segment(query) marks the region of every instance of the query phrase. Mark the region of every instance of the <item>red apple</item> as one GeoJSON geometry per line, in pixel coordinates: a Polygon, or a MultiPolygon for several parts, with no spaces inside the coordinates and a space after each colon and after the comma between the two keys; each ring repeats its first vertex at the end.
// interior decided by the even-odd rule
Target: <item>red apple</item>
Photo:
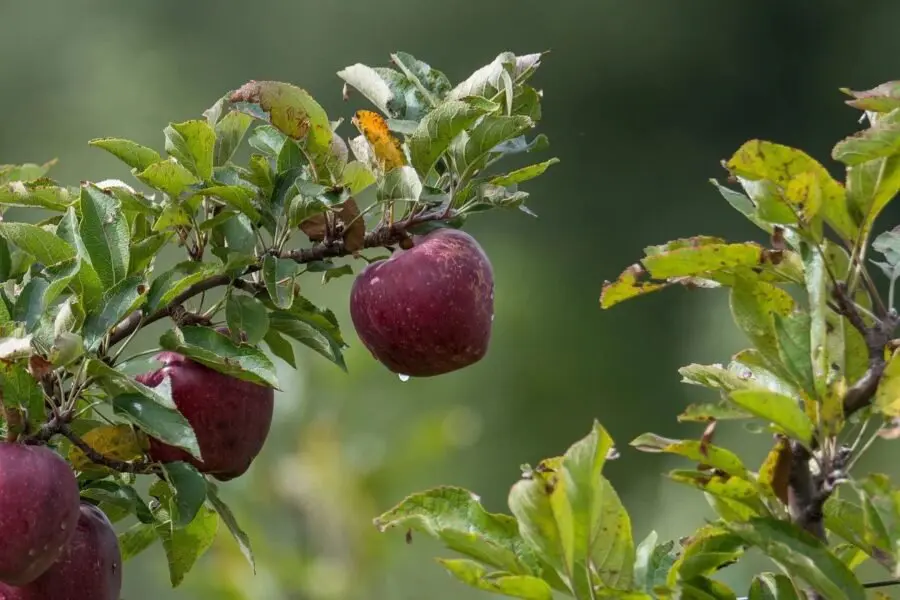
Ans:
{"type": "Polygon", "coordinates": [[[116,536],[111,524],[103,512],[92,505],[82,504],[74,535],[57,561],[36,580],[20,587],[16,587],[0,584],[0,600],[119,600],[122,584],[122,559],[116,536]]]}
{"type": "Polygon", "coordinates": [[[269,432],[274,408],[274,389],[228,376],[173,352],[162,352],[155,358],[164,364],[160,369],[137,376],[138,381],[150,387],[156,387],[168,376],[171,381],[172,397],[175,405],[194,429],[198,442],[202,460],[198,460],[185,451],[151,438],[149,453],[151,459],[161,462],[185,461],[222,481],[233,479],[245,473],[262,448],[269,432]]]}
{"type": "Polygon", "coordinates": [[[415,238],[412,248],[395,251],[390,258],[368,265],[355,280],[351,291],[350,310],[352,320],[360,339],[373,355],[390,370],[403,376],[427,377],[448,373],[468,366],[483,358],[488,349],[493,319],[493,272],[488,257],[473,237],[459,230],[443,228],[415,238]]]}
{"type": "Polygon", "coordinates": [[[73,471],[65,461],[49,448],[11,443],[1,443],[0,448],[0,549],[0,582],[15,585],[22,585],[33,581],[46,571],[60,555],[74,534],[79,512],[79,490],[73,471]]]}

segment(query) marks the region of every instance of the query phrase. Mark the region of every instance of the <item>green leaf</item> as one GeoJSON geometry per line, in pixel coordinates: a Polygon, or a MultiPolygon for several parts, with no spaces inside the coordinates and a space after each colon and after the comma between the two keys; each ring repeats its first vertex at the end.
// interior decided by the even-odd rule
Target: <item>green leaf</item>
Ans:
{"type": "Polygon", "coordinates": [[[794,302],[788,293],[772,284],[742,277],[736,281],[731,293],[730,300],[731,310],[734,320],[738,327],[759,350],[764,358],[774,364],[778,364],[780,360],[779,349],[773,315],[787,316],[793,310],[794,302]]]}
{"type": "Polygon", "coordinates": [[[146,286],[140,275],[130,277],[121,281],[110,289],[105,295],[101,310],[88,314],[84,329],[84,342],[89,351],[95,350],[106,334],[125,317],[138,308],[146,300],[146,286]]]}
{"type": "Polygon", "coordinates": [[[874,405],[877,410],[883,414],[892,417],[896,417],[900,416],[900,350],[895,351],[887,365],[877,387],[874,405]]]}
{"type": "Polygon", "coordinates": [[[295,261],[267,255],[263,262],[263,277],[266,288],[273,303],[279,309],[289,309],[292,305],[294,294],[294,280],[299,266],[295,261]]]}
{"type": "Polygon", "coordinates": [[[212,483],[207,480],[207,498],[213,508],[218,514],[222,522],[224,522],[229,531],[237,543],[241,552],[251,566],[254,575],[256,572],[255,560],[249,537],[240,527],[230,508],[218,495],[218,488],[212,483]]]}
{"type": "Polygon", "coordinates": [[[335,324],[322,316],[329,313],[320,314],[313,311],[296,307],[301,298],[296,298],[292,307],[291,311],[274,311],[270,313],[270,328],[298,341],[312,349],[345,370],[346,366],[343,356],[342,349],[345,345],[335,324]]]}
{"type": "Polygon", "coordinates": [[[126,393],[116,396],[112,401],[114,411],[139,427],[149,435],[165,443],[185,450],[197,459],[202,459],[196,436],[188,421],[176,410],[156,402],[145,395],[134,393],[126,393]]]}
{"type": "Polygon", "coordinates": [[[128,273],[130,275],[141,273],[151,265],[159,252],[168,242],[172,236],[171,232],[153,234],[139,241],[132,243],[129,253],[130,259],[128,273]]]}
{"type": "Polygon", "coordinates": [[[443,152],[448,148],[452,140],[461,132],[472,126],[481,116],[499,109],[496,104],[461,100],[449,100],[442,103],[424,117],[408,141],[412,165],[423,177],[427,175],[443,152]]]}
{"type": "Polygon", "coordinates": [[[801,600],[801,597],[789,578],[781,574],[777,574],[765,573],[754,577],[748,595],[748,600],[801,600]]]}
{"type": "Polygon", "coordinates": [[[0,222],[0,235],[8,242],[13,244],[45,265],[52,265],[75,257],[76,253],[74,248],[65,241],[53,233],[34,225],[25,223],[0,222]]]}
{"type": "Polygon", "coordinates": [[[297,168],[301,168],[306,162],[306,161],[297,143],[292,140],[286,140],[281,149],[276,160],[276,171],[281,172],[297,168]]]}
{"type": "Polygon", "coordinates": [[[168,229],[173,229],[179,227],[184,227],[189,228],[192,226],[191,215],[187,212],[183,206],[169,200],[164,203],[163,208],[159,216],[155,221],[153,225],[152,230],[156,232],[162,232],[168,229]]]}
{"type": "Polygon", "coordinates": [[[168,153],[175,158],[186,168],[200,179],[205,181],[211,179],[214,159],[214,153],[216,141],[216,133],[210,124],[205,120],[192,120],[180,123],[172,123],[163,130],[166,139],[165,148],[168,153]]]}
{"type": "Polygon", "coordinates": [[[43,208],[55,211],[64,211],[72,203],[67,189],[56,185],[48,180],[38,180],[31,182],[24,182],[18,181],[0,185],[0,205],[33,208],[43,208]]]}
{"type": "Polygon", "coordinates": [[[733,510],[742,512],[746,518],[767,513],[762,502],[758,486],[745,479],[732,476],[723,476],[710,471],[690,470],[679,470],[670,471],[667,475],[669,479],[701,490],[709,494],[730,502],[733,510]],[[743,507],[734,507],[735,502],[744,505],[743,507]],[[749,510],[742,510],[745,506],[749,510]]]}
{"type": "Polygon", "coordinates": [[[407,166],[400,166],[388,172],[379,183],[377,198],[379,202],[405,202],[412,203],[419,200],[423,189],[422,183],[414,168],[407,166]]]}
{"type": "Polygon", "coordinates": [[[451,152],[455,159],[457,168],[462,172],[472,169],[480,168],[481,160],[498,145],[520,135],[535,125],[528,117],[520,116],[509,116],[487,115],[467,134],[463,133],[455,139],[451,147],[451,152]]]}
{"type": "MultiPolygon", "coordinates": [[[[787,146],[759,140],[751,140],[743,145],[727,163],[727,167],[733,174],[751,181],[767,180],[784,189],[788,189],[799,177],[811,176],[821,194],[820,201],[822,213],[831,227],[845,240],[854,240],[859,230],[859,225],[849,211],[846,194],[843,186],[832,178],[825,167],[803,152],[787,146]]],[[[801,203],[800,210],[805,208],[801,203]]]]}
{"type": "Polygon", "coordinates": [[[556,474],[562,459],[556,458],[543,461],[533,472],[529,473],[512,487],[508,500],[511,511],[518,521],[521,536],[543,561],[553,567],[570,589],[574,589],[576,575],[574,571],[575,565],[574,515],[565,490],[565,480],[556,474]]]}
{"type": "Polygon", "coordinates": [[[157,532],[162,542],[168,561],[171,585],[177,588],[183,581],[186,574],[192,569],[196,562],[211,546],[217,534],[219,521],[217,513],[211,508],[202,505],[193,522],[182,528],[174,528],[170,522],[157,525],[157,532]]]}
{"type": "Polygon", "coordinates": [[[162,159],[158,152],[152,149],[141,145],[129,140],[113,138],[100,138],[89,141],[89,145],[103,149],[118,158],[130,167],[139,170],[143,170],[162,159]]]}
{"type": "Polygon", "coordinates": [[[814,398],[817,392],[811,359],[812,353],[810,328],[811,324],[810,314],[803,312],[797,312],[786,316],[775,314],[774,319],[775,331],[778,342],[778,351],[783,365],[792,376],[792,380],[814,398]]]}
{"type": "Polygon", "coordinates": [[[135,379],[100,360],[91,358],[86,361],[85,369],[87,374],[95,380],[107,393],[111,397],[124,394],[135,394],[143,397],[164,407],[173,410],[177,409],[171,397],[171,387],[166,380],[154,389],[142,384],[135,379]]]}
{"type": "MultiPolygon", "coordinates": [[[[714,525],[710,525],[702,528],[692,536],[685,546],[682,554],[675,563],[673,570],[683,581],[690,581],[696,578],[708,576],[713,574],[724,567],[737,561],[743,554],[744,542],[740,536],[714,525]]],[[[670,573],[670,583],[674,573],[670,573]]]]}
{"type": "Polygon", "coordinates": [[[46,279],[39,277],[34,277],[23,287],[14,305],[12,315],[13,320],[20,322],[25,324],[26,331],[33,332],[39,324],[42,315],[44,311],[44,303],[43,299],[50,285],[46,279]]]}
{"type": "Polygon", "coordinates": [[[665,586],[668,573],[672,568],[677,558],[673,550],[675,543],[670,541],[657,545],[658,534],[653,530],[637,547],[634,568],[634,580],[633,587],[637,589],[651,590],[659,586],[665,586]]]}
{"type": "Polygon", "coordinates": [[[269,329],[268,315],[265,305],[254,297],[232,293],[226,301],[226,321],[230,332],[234,335],[240,333],[245,334],[247,343],[254,345],[263,340],[269,329]]]}
{"type": "Polygon", "coordinates": [[[171,158],[151,164],[135,176],[149,186],[163,191],[173,198],[178,198],[187,187],[201,182],[191,171],[171,158]]]}
{"type": "Polygon", "coordinates": [[[865,600],[866,594],[864,589],[852,572],[815,537],[793,524],[771,518],[755,518],[747,523],[728,523],[726,527],[746,542],[758,547],[787,571],[790,575],[801,578],[819,593],[830,600],[865,600]]]}
{"type": "Polygon", "coordinates": [[[160,346],[165,349],[176,352],[219,372],[260,385],[277,388],[278,384],[274,366],[265,354],[254,347],[235,343],[227,336],[207,327],[188,326],[169,330],[160,337],[160,346]]]}
{"type": "Polygon", "coordinates": [[[503,52],[490,63],[478,69],[465,80],[454,87],[448,94],[448,99],[460,99],[467,96],[479,96],[490,98],[501,89],[503,74],[506,73],[517,78],[539,65],[539,59],[535,60],[532,57],[541,55],[529,55],[523,58],[522,66],[517,65],[517,56],[510,52],[503,52]],[[526,60],[530,61],[530,67],[525,68],[526,60]]]}
{"type": "Polygon", "coordinates": [[[155,521],[146,503],[132,486],[114,480],[97,480],[92,481],[82,488],[81,496],[99,502],[101,509],[105,512],[112,506],[122,509],[125,515],[134,514],[139,520],[141,524],[149,524],[155,521]]]}
{"type": "Polygon", "coordinates": [[[273,329],[269,328],[265,335],[264,340],[272,354],[286,362],[287,364],[296,369],[296,361],[293,349],[289,341],[284,338],[279,332],[273,329]]]}
{"type": "Polygon", "coordinates": [[[738,390],[730,393],[730,399],[742,408],[760,418],[771,422],[781,429],[791,438],[799,441],[808,446],[812,443],[814,431],[814,425],[795,399],[774,392],[746,390],[738,390]]]}
{"type": "Polygon", "coordinates": [[[320,198],[305,196],[301,194],[297,194],[290,202],[288,214],[288,220],[289,226],[293,228],[297,227],[306,220],[327,210],[327,206],[320,198]]]}
{"type": "Polygon", "coordinates": [[[826,502],[823,509],[826,529],[866,552],[867,555],[871,556],[891,570],[894,566],[894,560],[889,540],[875,539],[880,536],[874,535],[876,528],[867,526],[867,515],[865,510],[860,506],[832,495],[826,502]]]}
{"type": "Polygon", "coordinates": [[[553,600],[552,588],[543,580],[537,577],[526,575],[514,575],[506,573],[488,573],[486,569],[478,563],[467,559],[438,559],[439,563],[447,569],[449,573],[461,581],[477,589],[516,598],[528,600],[553,600]]]}
{"type": "Polygon", "coordinates": [[[152,524],[138,522],[117,536],[123,562],[130,560],[151,546],[159,537],[156,527],[152,524]]]}
{"type": "Polygon", "coordinates": [[[343,170],[341,177],[341,183],[350,188],[352,194],[356,195],[375,183],[377,178],[368,166],[361,162],[357,161],[352,161],[347,163],[343,170]]]}
{"type": "Polygon", "coordinates": [[[92,265],[106,288],[111,288],[127,277],[130,259],[130,238],[128,226],[119,201],[114,197],[91,185],[84,185],[81,192],[81,204],[82,220],[79,228],[79,232],[89,256],[92,265]]]}
{"type": "Polygon", "coordinates": [[[214,153],[214,166],[224,166],[231,158],[243,139],[252,122],[252,117],[237,111],[232,110],[214,125],[216,137],[214,153]]]}
{"type": "Polygon", "coordinates": [[[248,142],[251,146],[264,154],[273,158],[277,158],[280,154],[287,137],[286,135],[271,125],[262,125],[255,128],[249,137],[248,142]]]}
{"type": "Polygon", "coordinates": [[[205,188],[197,191],[197,195],[216,197],[245,215],[255,222],[259,220],[261,216],[259,212],[253,204],[256,194],[254,191],[243,186],[235,185],[217,186],[205,188]]]}
{"type": "Polygon", "coordinates": [[[375,519],[374,523],[381,532],[391,528],[413,529],[441,541],[450,549],[497,568],[516,574],[536,574],[538,570],[537,560],[519,533],[515,519],[505,515],[486,512],[475,495],[467,490],[456,487],[444,486],[406,497],[401,503],[375,519]]]}
{"type": "Polygon", "coordinates": [[[393,92],[388,84],[375,69],[360,63],[356,63],[337,72],[338,77],[357,90],[384,114],[392,114],[391,103],[394,97],[393,92]]]}
{"type": "Polygon", "coordinates": [[[560,162],[559,158],[553,158],[546,161],[524,167],[494,178],[490,180],[491,184],[503,186],[510,186],[525,182],[540,176],[551,166],[560,162]]]}
{"type": "Polygon", "coordinates": [[[591,434],[570,447],[562,459],[562,471],[574,524],[573,553],[575,561],[593,565],[596,575],[605,586],[617,589],[628,589],[631,585],[634,551],[630,519],[611,484],[603,477],[602,470],[608,454],[613,447],[612,439],[599,423],[595,422],[591,434]]]}
{"type": "Polygon", "coordinates": [[[738,456],[727,449],[693,440],[675,440],[666,438],[650,433],[645,433],[634,439],[630,445],[644,452],[676,454],[697,462],[705,464],[741,479],[750,479],[749,473],[738,456]]]}
{"type": "Polygon", "coordinates": [[[855,165],[880,158],[889,156],[900,152],[900,110],[895,109],[882,117],[871,127],[837,143],[832,150],[832,158],[847,165],[855,165]]]}
{"type": "Polygon", "coordinates": [[[879,85],[869,90],[861,91],[854,91],[847,88],[841,88],[842,92],[852,97],[854,100],[847,100],[846,103],[851,106],[861,110],[878,112],[881,113],[890,112],[900,106],[900,94],[897,93],[900,86],[897,81],[890,81],[879,85]]]}
{"type": "Polygon", "coordinates": [[[81,263],[80,259],[76,257],[44,268],[44,274],[48,276],[50,283],[43,296],[43,309],[46,310],[65,290],[81,270],[81,263]]]}
{"type": "Polygon", "coordinates": [[[178,461],[163,464],[166,478],[175,491],[174,501],[175,511],[171,517],[176,528],[184,527],[192,522],[205,501],[207,496],[206,480],[195,467],[185,462],[178,461]]]}
{"type": "Polygon", "coordinates": [[[200,264],[192,262],[179,264],[155,278],[151,284],[147,299],[146,310],[151,313],[170,304],[175,299],[193,285],[220,273],[221,267],[214,264],[200,264]]]}
{"type": "Polygon", "coordinates": [[[255,259],[254,252],[256,244],[256,236],[250,219],[245,214],[237,214],[228,219],[221,227],[226,242],[229,249],[249,257],[255,263],[255,259]]]}
{"type": "Polygon", "coordinates": [[[391,60],[414,86],[419,90],[434,104],[440,101],[450,90],[452,86],[446,75],[427,64],[404,52],[391,53],[391,60]]]}
{"type": "Polygon", "coordinates": [[[0,390],[2,394],[0,400],[5,406],[20,408],[27,414],[28,423],[38,427],[44,422],[46,413],[44,394],[38,383],[21,364],[4,362],[0,361],[0,390]]]}

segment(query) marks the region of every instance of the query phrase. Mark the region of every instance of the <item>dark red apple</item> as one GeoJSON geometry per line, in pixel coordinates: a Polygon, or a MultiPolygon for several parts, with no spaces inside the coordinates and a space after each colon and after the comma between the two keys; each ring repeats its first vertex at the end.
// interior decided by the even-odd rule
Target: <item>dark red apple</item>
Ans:
{"type": "Polygon", "coordinates": [[[79,512],[79,490],[73,471],[65,461],[49,448],[41,446],[29,446],[13,443],[0,443],[0,541],[0,582],[15,585],[22,585],[33,581],[46,571],[57,559],[74,534],[79,512]]]}
{"type": "Polygon", "coordinates": [[[488,257],[473,237],[459,230],[443,228],[415,238],[413,247],[395,251],[391,258],[368,265],[356,279],[351,290],[350,309],[351,317],[360,339],[373,355],[390,370],[403,376],[427,377],[448,373],[468,366],[482,359],[487,351],[491,334],[493,315],[493,272],[488,257]]]}
{"type": "Polygon", "coordinates": [[[92,505],[82,504],[74,535],[57,561],[37,579],[23,586],[16,587],[0,584],[0,600],[119,600],[122,584],[122,559],[116,536],[111,524],[103,512],[92,505]]]}
{"type": "Polygon", "coordinates": [[[164,364],[160,369],[137,376],[138,381],[150,387],[156,387],[168,376],[171,381],[172,397],[176,406],[195,430],[202,459],[198,460],[182,449],[168,445],[156,439],[150,438],[149,456],[155,461],[164,462],[184,461],[192,464],[204,473],[209,473],[221,481],[226,481],[244,474],[263,446],[270,428],[274,409],[274,389],[228,376],[173,352],[162,352],[155,358],[164,364]]]}

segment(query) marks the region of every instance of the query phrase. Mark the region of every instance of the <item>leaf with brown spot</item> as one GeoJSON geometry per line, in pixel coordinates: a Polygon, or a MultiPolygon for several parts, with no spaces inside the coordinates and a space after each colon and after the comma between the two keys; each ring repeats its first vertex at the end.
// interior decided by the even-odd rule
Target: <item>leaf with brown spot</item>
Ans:
{"type": "Polygon", "coordinates": [[[366,231],[365,223],[360,214],[359,207],[353,198],[351,198],[336,206],[337,210],[337,214],[343,225],[343,238],[346,251],[352,253],[364,248],[364,243],[366,231]]]}
{"type": "Polygon", "coordinates": [[[763,462],[758,475],[758,481],[766,490],[771,491],[773,495],[786,505],[788,504],[788,486],[791,468],[791,453],[789,441],[785,437],[779,436],[778,440],[763,462]]]}
{"type": "Polygon", "coordinates": [[[726,168],[733,174],[755,186],[756,182],[777,186],[776,194],[802,211],[805,216],[816,213],[809,208],[821,207],[821,211],[831,227],[845,240],[854,240],[859,230],[859,225],[848,209],[847,195],[843,186],[831,176],[825,167],[803,151],[791,147],[762,140],[751,140],[742,145],[726,163],[726,168]],[[818,192],[810,192],[814,182],[818,192]]]}

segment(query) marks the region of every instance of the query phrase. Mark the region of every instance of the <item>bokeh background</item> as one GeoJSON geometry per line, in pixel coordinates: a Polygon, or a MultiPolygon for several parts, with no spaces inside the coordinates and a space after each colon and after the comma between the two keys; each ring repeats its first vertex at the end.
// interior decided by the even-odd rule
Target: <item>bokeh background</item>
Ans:
{"type": "MultiPolygon", "coordinates": [[[[85,143],[96,136],[127,137],[162,150],[164,125],[196,117],[225,92],[251,79],[277,79],[304,86],[321,101],[332,118],[349,117],[362,101],[343,103],[337,70],[356,62],[385,66],[390,51],[405,50],[459,80],[506,49],[521,53],[551,49],[533,83],[545,92],[543,128],[562,162],[529,187],[537,221],[519,213],[491,214],[469,221],[496,270],[496,319],[491,352],[478,366],[445,377],[403,383],[373,361],[356,340],[347,312],[347,278],[321,288],[315,278],[305,284],[311,298],[336,310],[350,342],[348,376],[307,350],[299,373],[286,373],[271,440],[247,477],[224,486],[223,495],[233,506],[257,549],[258,573],[253,576],[226,532],[178,590],[170,590],[161,548],[157,545],[126,567],[125,599],[381,600],[487,598],[450,579],[432,560],[442,549],[420,536],[407,546],[400,531],[379,535],[370,521],[412,491],[451,483],[476,490],[491,511],[506,510],[506,495],[522,464],[561,453],[599,418],[617,440],[623,456],[606,469],[632,515],[637,540],[655,528],[663,538],[683,535],[710,514],[701,497],[667,482],[660,474],[676,462],[631,451],[626,442],[648,429],[669,436],[697,435],[696,427],[678,425],[673,418],[689,401],[710,396],[680,384],[676,368],[690,362],[722,362],[745,344],[731,325],[725,293],[672,290],[604,312],[597,305],[601,283],[640,257],[643,246],[697,233],[758,240],[757,232],[724,202],[706,180],[724,175],[719,163],[745,140],[758,137],[804,148],[831,167],[830,145],[856,128],[857,112],[843,105],[840,86],[863,89],[900,76],[895,33],[900,7],[896,0],[719,2],[712,0],[476,1],[362,0],[234,2],[10,0],[0,3],[0,81],[0,163],[60,159],[52,175],[64,182],[130,177],[126,167],[85,143]]],[[[765,439],[738,428],[729,430],[730,441],[753,465],[765,448],[765,439]]],[[[744,586],[753,564],[725,573],[727,581],[744,586]]],[[[867,465],[891,471],[889,448],[867,465]]],[[[896,224],[897,211],[885,215],[885,226],[896,224]]]]}

